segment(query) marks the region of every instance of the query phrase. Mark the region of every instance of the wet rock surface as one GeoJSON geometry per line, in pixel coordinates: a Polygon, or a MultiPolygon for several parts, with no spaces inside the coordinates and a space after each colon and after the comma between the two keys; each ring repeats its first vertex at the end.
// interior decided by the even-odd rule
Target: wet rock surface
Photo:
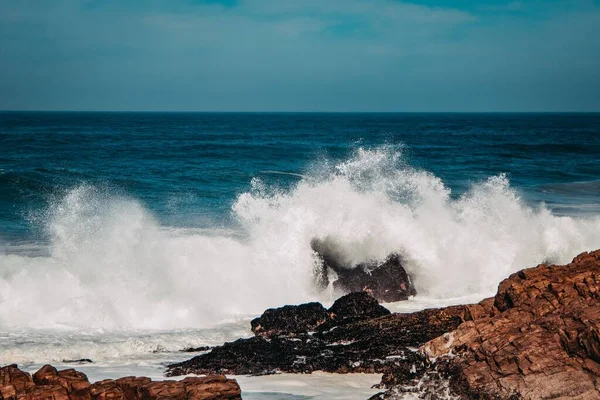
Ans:
{"type": "Polygon", "coordinates": [[[251,321],[251,329],[254,334],[261,336],[288,335],[292,335],[313,330],[330,319],[329,312],[319,303],[314,302],[295,306],[289,305],[279,308],[266,310],[261,316],[251,321]]]}
{"type": "Polygon", "coordinates": [[[423,346],[422,353],[432,359],[436,358],[451,378],[451,386],[455,393],[467,398],[576,399],[600,399],[600,251],[578,255],[571,264],[560,266],[540,266],[520,271],[502,282],[493,301],[493,308],[490,314],[461,324],[455,331],[435,339],[423,346]]]}
{"type": "Polygon", "coordinates": [[[241,390],[236,381],[221,375],[212,375],[204,377],[192,377],[179,381],[153,381],[149,378],[143,377],[127,377],[114,380],[106,380],[90,384],[86,375],[73,369],[58,371],[53,367],[49,365],[44,366],[32,376],[28,373],[21,371],[15,364],[0,368],[0,400],[164,400],[168,399],[181,400],[228,400],[241,399],[241,390]]]}
{"type": "Polygon", "coordinates": [[[315,281],[318,287],[325,288],[331,283],[334,289],[340,293],[365,292],[380,302],[393,302],[405,300],[410,296],[416,295],[416,290],[410,277],[402,265],[401,257],[397,254],[390,254],[386,260],[369,262],[353,265],[345,262],[333,243],[323,240],[314,239],[311,244],[313,250],[321,261],[321,265],[315,272],[315,281]]]}
{"type": "MultiPolygon", "coordinates": [[[[190,360],[169,366],[167,375],[222,373],[260,375],[280,372],[299,373],[309,373],[317,370],[339,373],[361,372],[372,373],[385,373],[395,378],[392,383],[415,378],[426,366],[426,358],[413,348],[457,327],[470,316],[469,308],[462,306],[424,311],[412,314],[392,314],[366,293],[353,293],[338,299],[326,313],[322,314],[323,308],[311,305],[321,315],[327,315],[327,319],[319,325],[298,324],[299,330],[294,331],[269,329],[255,332],[257,336],[247,339],[242,339],[213,348],[211,352],[195,357],[190,360]]],[[[285,316],[295,320],[294,310],[301,315],[305,309],[296,306],[291,308],[280,309],[280,314],[271,310],[253,322],[253,326],[263,326],[262,319],[267,315],[271,327],[285,325],[272,318],[274,315],[285,316]]]]}
{"type": "Polygon", "coordinates": [[[324,315],[322,306],[293,307],[281,312],[270,312],[264,326],[284,326],[285,329],[255,330],[256,338],[243,339],[214,348],[211,352],[169,367],[168,374],[205,373],[264,374],[279,372],[307,373],[317,370],[340,373],[357,372],[383,373],[381,386],[384,390],[372,399],[402,399],[407,394],[423,399],[453,398],[458,399],[600,399],[600,251],[580,254],[568,265],[541,265],[518,272],[500,283],[496,296],[475,304],[425,310],[409,314],[392,314],[380,309],[375,300],[363,292],[342,296],[324,315]],[[319,318],[311,321],[301,314],[309,308],[318,311],[319,318]],[[287,325],[275,318],[294,318],[295,313],[302,315],[287,325]]]}

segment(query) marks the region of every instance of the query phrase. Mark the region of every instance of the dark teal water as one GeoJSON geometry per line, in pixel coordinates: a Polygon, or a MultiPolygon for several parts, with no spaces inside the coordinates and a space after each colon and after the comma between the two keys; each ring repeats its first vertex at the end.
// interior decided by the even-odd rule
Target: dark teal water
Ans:
{"type": "Polygon", "coordinates": [[[52,113],[2,112],[0,116],[0,238],[10,241],[34,240],[41,236],[35,215],[45,209],[56,197],[81,184],[87,184],[137,199],[164,225],[187,227],[227,226],[233,224],[230,209],[237,196],[248,190],[251,179],[258,176],[267,184],[285,189],[298,181],[299,176],[277,173],[308,174],[320,167],[349,159],[358,148],[370,149],[385,146],[403,150],[402,163],[432,172],[458,197],[473,183],[500,173],[506,173],[513,187],[532,204],[543,200],[556,215],[600,214],[600,114],[303,114],[159,113],[52,113]]]}

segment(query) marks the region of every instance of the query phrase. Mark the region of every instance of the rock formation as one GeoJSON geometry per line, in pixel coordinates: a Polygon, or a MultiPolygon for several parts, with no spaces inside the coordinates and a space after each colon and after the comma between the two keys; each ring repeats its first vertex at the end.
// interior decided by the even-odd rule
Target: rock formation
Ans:
{"type": "Polygon", "coordinates": [[[315,280],[318,287],[325,288],[331,283],[334,289],[342,293],[366,292],[380,302],[392,302],[406,300],[410,296],[414,296],[416,291],[411,279],[402,265],[401,259],[398,254],[392,254],[382,262],[373,261],[349,266],[342,258],[339,252],[333,244],[326,241],[314,239],[311,244],[313,250],[321,260],[321,265],[315,272],[315,280]]]}
{"type": "Polygon", "coordinates": [[[44,366],[32,376],[28,373],[21,371],[15,364],[0,368],[0,400],[165,400],[169,399],[180,400],[230,400],[241,399],[241,389],[235,380],[228,379],[221,375],[212,375],[204,377],[192,377],[186,378],[181,381],[159,381],[153,382],[150,378],[142,377],[127,377],[114,380],[106,380],[90,384],[85,374],[71,369],[59,371],[49,365],[44,366]]]}
{"type": "Polygon", "coordinates": [[[355,372],[383,372],[381,387],[389,388],[372,399],[398,399],[408,392],[421,399],[438,399],[451,395],[457,399],[581,399],[600,399],[600,251],[580,254],[568,265],[542,265],[520,271],[501,282],[496,295],[477,304],[426,310],[410,314],[390,314],[365,293],[355,293],[342,297],[327,311],[318,303],[270,310],[252,322],[255,338],[243,339],[214,348],[211,352],[169,367],[167,374],[206,373],[261,374],[277,372],[311,372],[317,370],[342,373],[355,372]]]}
{"type": "Polygon", "coordinates": [[[279,372],[306,373],[318,370],[329,372],[344,373],[354,372],[387,373],[391,376],[405,376],[413,379],[425,366],[425,357],[408,347],[419,345],[455,328],[470,317],[470,308],[462,306],[424,311],[412,314],[392,314],[366,293],[352,293],[337,300],[330,309],[326,310],[318,303],[267,310],[262,316],[251,322],[257,337],[242,339],[214,348],[208,353],[197,356],[187,361],[169,366],[167,374],[172,376],[192,373],[199,374],[215,373],[260,375],[279,372]],[[318,318],[311,319],[306,316],[307,310],[314,310],[318,318]]]}
{"type": "Polygon", "coordinates": [[[540,266],[520,271],[502,282],[493,301],[493,308],[490,314],[464,323],[452,332],[435,339],[423,346],[423,353],[431,358],[435,357],[450,377],[452,389],[458,394],[469,398],[572,399],[600,399],[600,251],[578,255],[572,263],[562,266],[540,266]]]}

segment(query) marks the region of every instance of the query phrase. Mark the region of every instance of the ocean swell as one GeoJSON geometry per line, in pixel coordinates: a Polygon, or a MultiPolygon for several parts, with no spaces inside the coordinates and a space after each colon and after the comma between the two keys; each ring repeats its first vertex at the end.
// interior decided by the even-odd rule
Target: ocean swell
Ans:
{"type": "Polygon", "coordinates": [[[288,190],[271,187],[258,178],[252,180],[250,189],[238,197],[231,209],[238,223],[235,235],[213,232],[171,229],[161,226],[138,200],[89,185],[77,186],[55,201],[41,219],[49,242],[46,256],[0,253],[0,329],[30,328],[101,329],[105,330],[198,328],[260,312],[269,307],[315,300],[331,300],[316,292],[312,284],[313,271],[318,259],[311,249],[311,241],[318,238],[335,244],[348,264],[383,258],[394,251],[401,254],[416,285],[419,297],[440,300],[475,295],[482,298],[494,293],[498,282],[512,272],[545,261],[565,263],[579,252],[600,247],[600,217],[557,217],[542,204],[528,205],[510,185],[508,177],[501,174],[473,184],[467,192],[456,198],[438,177],[405,164],[401,150],[389,146],[372,149],[359,149],[345,162],[323,167],[302,177],[288,190]]]}

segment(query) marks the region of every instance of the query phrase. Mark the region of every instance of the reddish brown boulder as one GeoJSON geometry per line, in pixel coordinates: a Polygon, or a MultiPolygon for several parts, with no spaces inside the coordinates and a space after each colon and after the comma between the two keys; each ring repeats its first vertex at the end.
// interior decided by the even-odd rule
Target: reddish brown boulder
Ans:
{"type": "Polygon", "coordinates": [[[188,377],[181,381],[185,384],[187,399],[206,400],[231,399],[236,399],[241,398],[241,392],[239,386],[235,385],[232,385],[232,380],[226,378],[222,375],[211,375],[204,377],[188,377]]]}
{"type": "Polygon", "coordinates": [[[32,379],[31,375],[18,369],[17,365],[13,364],[2,368],[0,368],[0,397],[5,400],[16,399],[18,393],[22,392],[34,386],[35,385],[32,379]]]}
{"type": "Polygon", "coordinates": [[[451,378],[451,386],[456,393],[468,398],[577,399],[600,399],[600,251],[578,255],[571,263],[563,266],[543,265],[518,272],[501,283],[489,314],[463,323],[454,331],[428,342],[422,349],[431,359],[436,359],[451,378]]]}
{"type": "Polygon", "coordinates": [[[59,371],[47,364],[34,374],[33,379],[29,374],[22,371],[15,365],[11,365],[0,369],[0,400],[234,400],[241,399],[241,390],[236,381],[221,375],[213,375],[205,377],[187,378],[181,381],[160,381],[154,382],[145,377],[127,377],[114,380],[104,380],[91,385],[84,373],[70,369],[59,371]]]}
{"type": "Polygon", "coordinates": [[[66,389],[59,385],[37,385],[28,388],[17,393],[16,400],[69,400],[69,396],[66,389]]]}
{"type": "Polygon", "coordinates": [[[66,389],[70,393],[76,391],[81,391],[89,388],[90,384],[86,375],[73,369],[58,371],[53,366],[45,365],[33,375],[33,380],[36,385],[58,385],[66,389]]]}

